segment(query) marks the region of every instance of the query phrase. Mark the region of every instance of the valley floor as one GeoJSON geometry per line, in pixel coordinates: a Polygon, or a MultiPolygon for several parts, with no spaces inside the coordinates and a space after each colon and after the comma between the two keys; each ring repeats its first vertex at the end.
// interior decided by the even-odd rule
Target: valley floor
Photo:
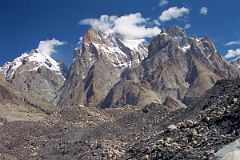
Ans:
{"type": "Polygon", "coordinates": [[[224,146],[238,139],[240,134],[240,82],[237,80],[226,80],[217,82],[217,84],[192,105],[187,108],[174,110],[165,106],[157,104],[148,105],[144,107],[128,106],[123,108],[101,109],[76,106],[69,107],[65,106],[58,109],[49,115],[45,114],[44,117],[40,114],[22,115],[14,112],[13,108],[7,105],[1,106],[0,133],[0,159],[9,160],[24,160],[28,159],[35,160],[43,159],[50,160],[76,160],[83,159],[81,160],[122,159],[136,159],[147,160],[151,159],[176,160],[182,159],[195,160],[209,159],[216,152],[224,146]]]}

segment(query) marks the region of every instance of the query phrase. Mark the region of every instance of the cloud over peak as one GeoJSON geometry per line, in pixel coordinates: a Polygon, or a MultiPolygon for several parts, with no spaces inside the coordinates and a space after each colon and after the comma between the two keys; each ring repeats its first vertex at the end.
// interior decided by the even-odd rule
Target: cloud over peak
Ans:
{"type": "Polygon", "coordinates": [[[100,30],[106,33],[118,33],[123,35],[127,38],[132,39],[136,39],[150,37],[154,36],[160,33],[161,29],[156,26],[152,27],[147,27],[150,23],[148,18],[144,18],[140,13],[134,13],[136,14],[131,14],[118,17],[119,16],[113,16],[103,15],[99,17],[101,18],[92,18],[84,19],[79,22],[80,25],[89,25],[96,29],[100,30]]]}
{"type": "Polygon", "coordinates": [[[168,9],[164,11],[163,11],[159,18],[160,20],[160,21],[164,22],[169,21],[173,19],[176,19],[185,15],[189,14],[189,12],[190,12],[188,8],[183,7],[181,8],[176,7],[172,7],[168,9]]]}
{"type": "Polygon", "coordinates": [[[225,58],[229,59],[234,58],[240,56],[240,47],[239,49],[233,50],[228,50],[228,52],[225,56],[225,58]]]}
{"type": "Polygon", "coordinates": [[[54,49],[58,46],[64,45],[65,43],[55,39],[50,40],[40,41],[37,49],[38,53],[39,52],[50,56],[57,51],[54,49]]]}

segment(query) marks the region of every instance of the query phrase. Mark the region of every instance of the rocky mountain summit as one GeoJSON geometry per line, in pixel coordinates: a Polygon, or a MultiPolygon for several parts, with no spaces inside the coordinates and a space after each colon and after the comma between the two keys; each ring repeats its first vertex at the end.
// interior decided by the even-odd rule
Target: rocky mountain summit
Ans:
{"type": "Polygon", "coordinates": [[[39,51],[36,49],[29,53],[25,53],[11,62],[6,62],[0,70],[4,75],[5,79],[21,89],[22,90],[30,92],[34,94],[38,94],[42,98],[50,102],[54,99],[58,91],[63,84],[68,75],[68,71],[66,67],[62,61],[62,63],[58,63],[52,58],[48,55],[44,53],[39,51]]]}
{"type": "Polygon", "coordinates": [[[82,39],[78,48],[76,48],[74,55],[74,60],[70,70],[70,75],[65,84],[61,90],[60,94],[56,101],[60,105],[76,105],[95,106],[99,104],[113,86],[115,84],[120,80],[120,76],[122,72],[125,68],[133,68],[139,65],[144,58],[148,55],[147,43],[144,39],[130,40],[119,34],[115,33],[104,33],[98,30],[94,29],[90,29],[85,35],[82,39]]]}

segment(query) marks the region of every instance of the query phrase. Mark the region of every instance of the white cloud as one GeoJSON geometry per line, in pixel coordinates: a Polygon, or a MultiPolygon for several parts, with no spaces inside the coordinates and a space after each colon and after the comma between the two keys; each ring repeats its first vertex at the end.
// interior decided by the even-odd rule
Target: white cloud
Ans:
{"type": "Polygon", "coordinates": [[[184,27],[184,29],[187,29],[191,28],[191,24],[186,24],[184,27]]]}
{"type": "Polygon", "coordinates": [[[235,49],[237,50],[228,50],[228,52],[225,56],[225,58],[230,59],[230,58],[234,58],[238,56],[240,56],[240,49],[235,49]]]}
{"type": "Polygon", "coordinates": [[[238,41],[231,41],[225,44],[227,46],[236,45],[240,45],[240,40],[236,40],[238,41]]]}
{"type": "Polygon", "coordinates": [[[110,32],[114,25],[114,21],[119,17],[115,16],[102,15],[99,19],[93,18],[84,19],[79,22],[80,25],[91,25],[93,28],[98,29],[104,32],[110,32]]]}
{"type": "Polygon", "coordinates": [[[202,7],[200,10],[200,14],[205,15],[203,16],[207,15],[208,11],[208,8],[206,7],[202,7]]]}
{"type": "Polygon", "coordinates": [[[156,26],[152,27],[147,27],[148,23],[149,25],[150,23],[148,18],[141,17],[143,16],[139,13],[134,13],[136,14],[131,14],[123,16],[117,17],[119,16],[113,16],[103,15],[98,19],[92,18],[88,19],[84,19],[79,22],[80,25],[91,25],[93,28],[98,29],[102,31],[107,33],[111,33],[115,32],[121,34],[130,39],[134,39],[150,37],[154,36],[160,33],[161,29],[156,26]]]}
{"type": "Polygon", "coordinates": [[[37,51],[44,54],[51,55],[56,52],[55,47],[59,46],[64,45],[64,42],[58,41],[60,40],[53,39],[51,40],[40,41],[38,46],[37,51]]]}
{"type": "Polygon", "coordinates": [[[159,5],[159,6],[163,6],[167,4],[168,4],[168,0],[160,0],[159,5]]]}
{"type": "Polygon", "coordinates": [[[190,12],[188,8],[183,7],[181,8],[176,7],[172,7],[168,9],[164,11],[163,11],[159,18],[162,22],[169,21],[173,19],[176,19],[185,15],[189,14],[189,12],[190,12]]]}

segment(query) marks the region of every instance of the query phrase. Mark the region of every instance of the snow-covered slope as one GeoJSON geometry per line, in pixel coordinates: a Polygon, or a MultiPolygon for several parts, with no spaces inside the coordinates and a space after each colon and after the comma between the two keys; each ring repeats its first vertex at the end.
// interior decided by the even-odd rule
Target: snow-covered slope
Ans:
{"type": "Polygon", "coordinates": [[[60,68],[60,64],[58,63],[52,58],[48,55],[43,53],[38,52],[38,50],[34,50],[29,53],[24,53],[19,57],[15,59],[11,62],[8,62],[3,65],[4,66],[0,68],[0,71],[2,71],[6,79],[11,79],[18,68],[28,63],[29,64],[31,63],[32,65],[28,67],[26,71],[37,71],[39,67],[46,67],[46,68],[55,72],[59,75],[64,77],[64,73],[62,72],[62,68],[60,68]]]}

